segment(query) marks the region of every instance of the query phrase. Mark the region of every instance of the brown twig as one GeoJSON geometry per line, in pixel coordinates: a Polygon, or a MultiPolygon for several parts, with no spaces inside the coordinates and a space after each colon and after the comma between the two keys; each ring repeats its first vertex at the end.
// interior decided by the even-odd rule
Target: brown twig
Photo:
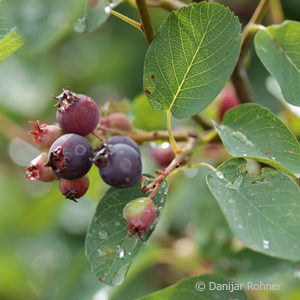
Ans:
{"type": "Polygon", "coordinates": [[[203,129],[208,130],[213,128],[212,123],[203,116],[203,114],[199,113],[198,114],[193,116],[192,119],[203,128],[203,129]]]}
{"type": "Polygon", "coordinates": [[[242,34],[242,39],[241,50],[239,58],[236,66],[231,76],[231,80],[232,82],[238,97],[241,103],[246,103],[253,102],[254,97],[249,83],[248,77],[245,70],[243,66],[243,61],[253,37],[257,29],[253,30],[253,25],[258,24],[261,20],[266,10],[269,0],[261,0],[248,23],[245,27],[242,34]]]}
{"type": "Polygon", "coordinates": [[[142,29],[148,44],[150,45],[155,36],[155,35],[151,19],[145,0],[136,0],[136,2],[139,13],[142,26],[142,29]]]}

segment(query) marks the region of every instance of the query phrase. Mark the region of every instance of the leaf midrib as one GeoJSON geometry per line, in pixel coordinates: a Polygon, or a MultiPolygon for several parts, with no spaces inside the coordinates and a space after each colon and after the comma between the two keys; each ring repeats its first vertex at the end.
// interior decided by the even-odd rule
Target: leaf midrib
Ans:
{"type": "Polygon", "coordinates": [[[300,72],[300,71],[296,64],[293,61],[289,56],[287,53],[287,51],[282,48],[280,44],[281,43],[278,43],[275,37],[267,30],[266,29],[266,33],[269,35],[273,42],[276,48],[280,49],[279,50],[286,58],[290,63],[296,70],[299,74],[300,72]]]}
{"type": "Polygon", "coordinates": [[[171,110],[179,94],[187,76],[191,68],[198,53],[202,45],[203,41],[206,36],[211,20],[213,16],[213,12],[212,15],[210,17],[204,33],[201,40],[193,57],[188,67],[180,84],[178,87],[176,92],[173,98],[169,107],[168,111],[172,111],[171,110]]]}

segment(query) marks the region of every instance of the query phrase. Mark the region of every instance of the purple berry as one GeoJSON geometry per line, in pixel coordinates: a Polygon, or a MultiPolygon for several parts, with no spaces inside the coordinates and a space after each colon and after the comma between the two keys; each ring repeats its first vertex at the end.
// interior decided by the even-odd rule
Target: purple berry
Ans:
{"type": "Polygon", "coordinates": [[[97,127],[99,120],[99,110],[97,105],[93,99],[88,96],[82,94],[78,94],[74,93],[69,90],[64,90],[62,94],[54,98],[58,99],[58,109],[56,117],[59,125],[65,133],[75,133],[80,135],[85,136],[89,134],[97,127]]]}
{"type": "Polygon", "coordinates": [[[64,179],[60,179],[59,186],[59,188],[62,194],[67,198],[76,202],[78,202],[76,200],[84,195],[88,189],[89,185],[89,180],[87,176],[78,179],[72,180],[64,179]]]}
{"type": "Polygon", "coordinates": [[[26,178],[33,181],[38,180],[44,182],[49,182],[54,180],[58,177],[52,172],[52,169],[44,165],[47,163],[47,154],[45,153],[41,153],[41,154],[31,161],[31,162],[27,168],[26,173],[26,178]]]}
{"type": "Polygon", "coordinates": [[[92,165],[93,149],[90,143],[83,137],[79,135],[75,134],[65,134],[55,141],[52,145],[49,151],[47,166],[51,167],[53,171],[58,177],[66,179],[77,179],[83,177],[90,169],[92,165]]]}
{"type": "Polygon", "coordinates": [[[142,197],[131,201],[124,206],[123,215],[124,219],[128,221],[128,228],[131,232],[129,236],[133,236],[137,233],[142,241],[143,241],[141,234],[148,232],[150,226],[153,224],[156,217],[156,208],[154,203],[151,198],[146,197],[142,197]]]}
{"type": "Polygon", "coordinates": [[[118,135],[120,136],[114,136],[107,141],[107,144],[113,145],[120,144],[125,144],[132,147],[132,148],[136,150],[140,157],[140,154],[141,156],[140,150],[138,146],[130,137],[126,136],[122,136],[118,135]]]}
{"type": "Polygon", "coordinates": [[[35,130],[29,131],[28,134],[33,134],[35,143],[41,148],[47,150],[49,149],[55,140],[59,138],[62,134],[62,133],[61,129],[57,126],[54,125],[40,124],[40,121],[34,122],[29,122],[33,125],[35,130]]]}
{"type": "Polygon", "coordinates": [[[140,178],[142,173],[142,164],[141,159],[138,153],[131,147],[127,145],[123,144],[110,145],[104,144],[102,149],[97,153],[94,160],[95,164],[99,169],[100,175],[103,180],[108,184],[115,187],[123,188],[132,186],[136,184],[140,178]]]}

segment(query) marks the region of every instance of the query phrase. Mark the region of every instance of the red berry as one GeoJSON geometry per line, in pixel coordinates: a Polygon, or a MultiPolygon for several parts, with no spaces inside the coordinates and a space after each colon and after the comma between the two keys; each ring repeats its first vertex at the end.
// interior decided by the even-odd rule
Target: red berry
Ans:
{"type": "Polygon", "coordinates": [[[129,236],[133,236],[137,233],[142,241],[143,241],[141,234],[148,232],[149,228],[153,223],[156,217],[156,208],[154,203],[151,198],[146,197],[142,197],[131,201],[124,207],[123,214],[124,219],[128,221],[128,228],[131,232],[129,236]]]}
{"type": "Polygon", "coordinates": [[[41,154],[31,161],[31,162],[27,168],[26,173],[26,178],[30,180],[38,180],[44,182],[48,182],[52,181],[57,178],[56,176],[51,169],[51,168],[44,166],[47,162],[47,154],[45,153],[41,153],[41,154]]]}
{"type": "Polygon", "coordinates": [[[219,114],[219,118],[221,122],[223,119],[223,117],[227,110],[228,110],[240,104],[237,96],[232,86],[226,86],[222,91],[220,94],[220,98],[222,99],[220,105],[219,114]]]}
{"type": "Polygon", "coordinates": [[[113,113],[101,119],[100,124],[101,122],[101,125],[111,128],[114,128],[119,129],[125,131],[130,131],[132,130],[132,126],[127,116],[122,113],[113,113]]]}
{"type": "Polygon", "coordinates": [[[61,129],[57,126],[54,125],[40,124],[40,121],[34,122],[30,121],[30,122],[34,127],[35,130],[29,131],[28,134],[33,134],[35,143],[39,145],[42,149],[49,149],[55,140],[59,138],[62,134],[62,133],[61,129]]]}
{"type": "Polygon", "coordinates": [[[67,198],[76,202],[78,202],[76,200],[84,195],[88,189],[89,185],[89,180],[87,176],[84,176],[84,177],[77,179],[74,180],[60,179],[59,188],[62,194],[67,198]]]}
{"type": "Polygon", "coordinates": [[[64,90],[62,94],[54,98],[58,100],[58,109],[56,117],[59,125],[65,133],[75,133],[80,135],[85,136],[89,134],[97,127],[99,120],[99,110],[97,105],[93,99],[87,96],[82,94],[78,94],[74,93],[69,90],[64,90]]]}
{"type": "Polygon", "coordinates": [[[150,150],[150,152],[153,158],[158,165],[162,167],[167,167],[171,162],[174,158],[174,152],[171,145],[168,143],[164,143],[158,146],[152,146],[150,150]]]}

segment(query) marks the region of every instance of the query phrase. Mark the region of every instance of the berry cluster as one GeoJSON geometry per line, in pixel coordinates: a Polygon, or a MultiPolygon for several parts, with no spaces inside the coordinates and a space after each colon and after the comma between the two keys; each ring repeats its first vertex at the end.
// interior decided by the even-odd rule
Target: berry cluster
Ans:
{"type": "MultiPolygon", "coordinates": [[[[122,188],[127,188],[136,184],[142,176],[142,167],[141,154],[138,146],[132,139],[127,136],[116,135],[106,140],[95,131],[98,127],[105,134],[104,128],[113,128],[124,131],[132,131],[132,125],[126,116],[120,112],[108,114],[100,119],[100,110],[93,99],[83,94],[77,94],[69,90],[64,90],[62,94],[54,98],[58,101],[56,118],[58,125],[51,125],[30,122],[35,129],[28,132],[34,136],[34,140],[43,153],[31,161],[26,171],[26,177],[30,180],[38,180],[44,182],[59,180],[59,189],[66,198],[76,201],[87,192],[89,185],[87,174],[94,163],[98,168],[102,180],[113,187],[122,188]],[[88,134],[93,134],[101,141],[100,145],[92,147],[88,134]]],[[[152,199],[146,197],[132,200],[125,206],[123,216],[128,222],[128,227],[131,232],[130,236],[138,234],[141,239],[141,234],[148,232],[149,226],[154,222],[156,215],[156,209],[152,199]]],[[[167,150],[158,146],[153,157],[159,164],[166,166],[173,157],[172,149],[167,150]]]]}

